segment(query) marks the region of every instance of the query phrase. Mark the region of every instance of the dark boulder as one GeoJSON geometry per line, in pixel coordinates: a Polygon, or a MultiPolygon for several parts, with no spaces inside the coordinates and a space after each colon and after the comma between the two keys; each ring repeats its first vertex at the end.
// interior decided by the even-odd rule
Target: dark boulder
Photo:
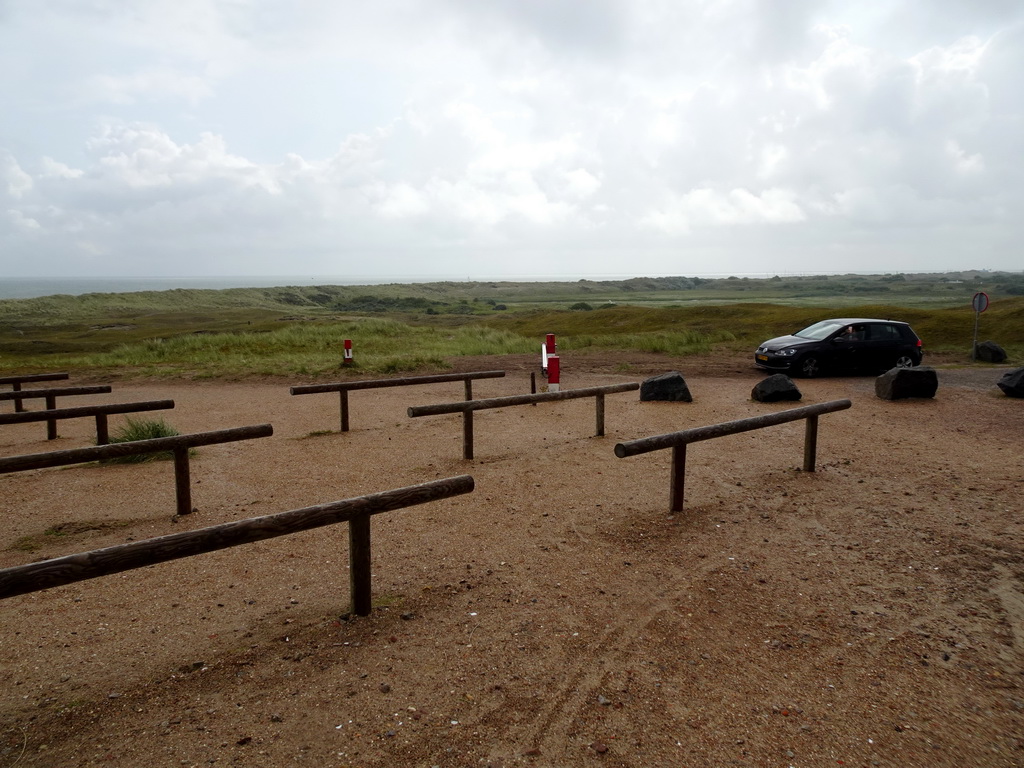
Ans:
{"type": "Polygon", "coordinates": [[[990,341],[986,341],[976,345],[975,350],[975,359],[991,363],[999,363],[1004,362],[1007,358],[1007,354],[1003,348],[994,342],[990,341]]]}
{"type": "Polygon", "coordinates": [[[996,384],[1008,397],[1024,398],[1024,367],[1007,372],[996,384]]]}
{"type": "Polygon", "coordinates": [[[893,368],[877,378],[875,382],[875,390],[878,397],[883,399],[892,400],[907,398],[929,398],[934,397],[938,387],[937,374],[933,368],[924,366],[909,368],[893,368]]]}
{"type": "Polygon", "coordinates": [[[640,401],[648,401],[692,402],[692,396],[681,373],[673,371],[649,378],[642,382],[640,392],[640,401]]]}
{"type": "Polygon", "coordinates": [[[753,400],[760,402],[800,401],[803,396],[791,378],[784,374],[778,373],[770,376],[756,384],[752,390],[751,395],[753,400]]]}

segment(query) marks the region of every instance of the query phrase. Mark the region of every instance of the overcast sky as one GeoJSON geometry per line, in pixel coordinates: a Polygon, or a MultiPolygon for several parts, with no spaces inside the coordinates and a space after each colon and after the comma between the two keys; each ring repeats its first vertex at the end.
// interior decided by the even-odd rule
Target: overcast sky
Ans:
{"type": "Polygon", "coordinates": [[[0,0],[0,276],[331,275],[347,278],[592,278],[632,276],[1024,269],[1024,1],[1008,0],[240,0],[0,0]]]}

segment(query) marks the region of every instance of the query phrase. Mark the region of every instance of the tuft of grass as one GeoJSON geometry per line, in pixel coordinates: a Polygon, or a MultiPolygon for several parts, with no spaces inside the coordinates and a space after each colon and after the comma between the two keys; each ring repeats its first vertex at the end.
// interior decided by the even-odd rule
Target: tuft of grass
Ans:
{"type": "MultiPolygon", "coordinates": [[[[110,443],[124,443],[180,435],[181,433],[169,425],[162,419],[134,419],[128,417],[125,424],[109,439],[110,443]]],[[[109,459],[107,463],[142,463],[151,461],[173,459],[173,451],[162,452],[125,456],[109,459]]]]}

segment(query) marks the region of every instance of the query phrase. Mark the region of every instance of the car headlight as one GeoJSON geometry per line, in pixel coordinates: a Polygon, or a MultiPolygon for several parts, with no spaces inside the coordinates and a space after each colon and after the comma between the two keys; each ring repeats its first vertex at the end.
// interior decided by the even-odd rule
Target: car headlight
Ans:
{"type": "Polygon", "coordinates": [[[796,354],[797,350],[793,348],[786,348],[778,351],[776,354],[780,356],[792,356],[796,354]]]}

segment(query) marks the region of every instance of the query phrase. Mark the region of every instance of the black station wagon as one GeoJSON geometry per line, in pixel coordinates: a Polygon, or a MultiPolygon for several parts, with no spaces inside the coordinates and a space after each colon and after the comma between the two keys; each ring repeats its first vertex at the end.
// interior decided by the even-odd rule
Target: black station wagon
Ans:
{"type": "Polygon", "coordinates": [[[754,363],[761,368],[803,377],[813,377],[826,373],[862,373],[877,374],[895,367],[909,367],[919,365],[922,359],[922,341],[906,322],[865,318],[838,318],[820,321],[791,335],[771,339],[759,345],[754,356],[754,363]]]}

